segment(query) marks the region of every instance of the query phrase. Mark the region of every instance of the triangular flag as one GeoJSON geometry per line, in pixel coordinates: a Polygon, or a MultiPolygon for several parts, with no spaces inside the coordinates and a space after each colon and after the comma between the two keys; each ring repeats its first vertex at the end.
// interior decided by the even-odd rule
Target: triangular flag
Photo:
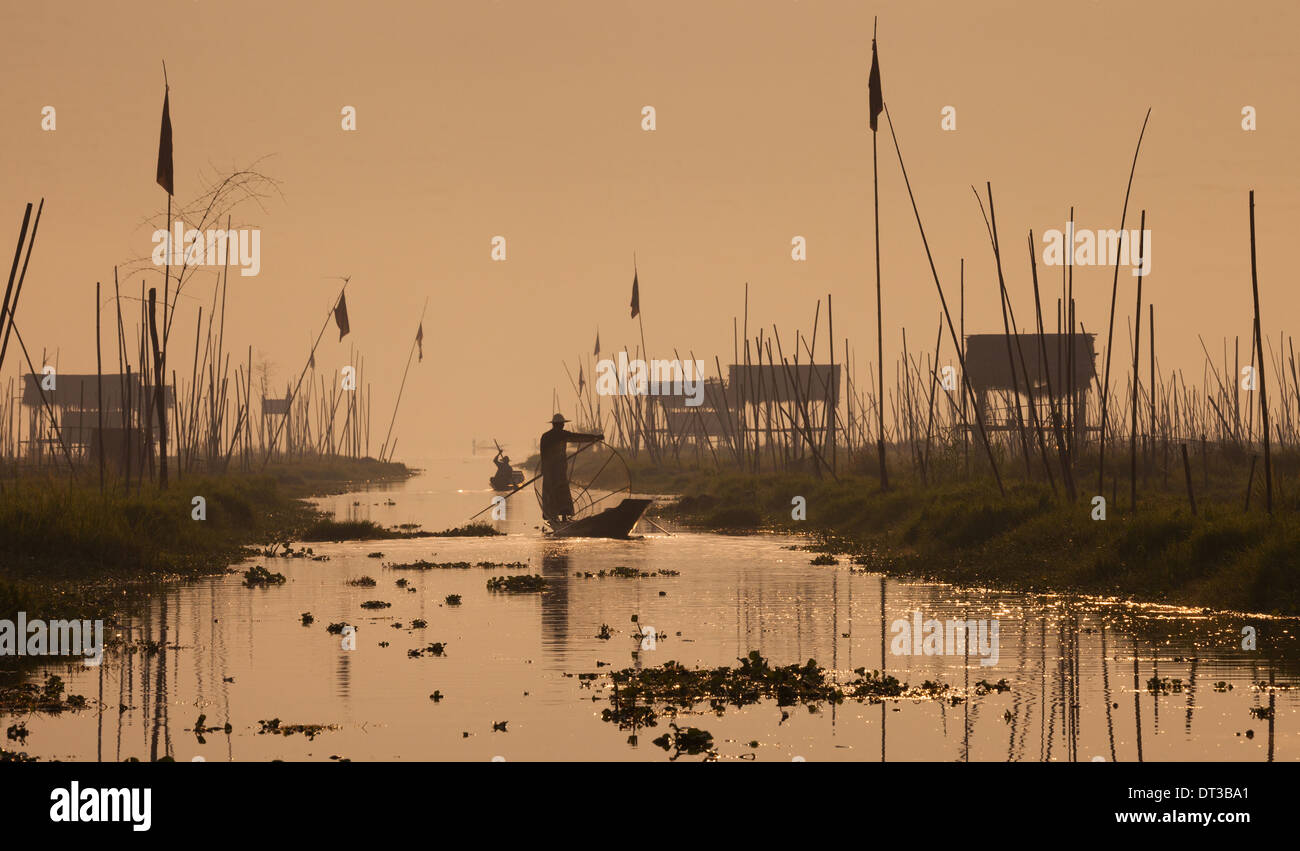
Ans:
{"type": "Polygon", "coordinates": [[[340,332],[339,340],[342,340],[349,332],[350,328],[345,299],[345,295],[341,294],[338,302],[334,310],[334,316],[340,332]]]}
{"type": "Polygon", "coordinates": [[[872,62],[869,75],[869,94],[870,126],[874,133],[878,128],[878,117],[883,109],[883,98],[880,73],[875,39],[872,41],[872,62]]]}
{"type": "Polygon", "coordinates": [[[634,269],[634,279],[631,300],[631,318],[637,317],[640,311],[639,300],[639,285],[636,271],[634,269]]]}
{"type": "Polygon", "coordinates": [[[174,195],[173,150],[171,121],[169,111],[169,91],[165,91],[163,110],[162,114],[156,180],[159,185],[167,191],[169,195],[174,195]]]}
{"type": "Polygon", "coordinates": [[[314,369],[316,365],[314,354],[314,347],[310,354],[308,368],[310,369],[314,369]]]}
{"type": "Polygon", "coordinates": [[[422,345],[423,337],[422,320],[417,331],[416,341],[418,348],[419,355],[418,356],[418,361],[422,363],[422,345]]]}
{"type": "Polygon", "coordinates": [[[595,343],[594,354],[598,358],[600,354],[600,344],[599,331],[597,331],[595,343]]]}

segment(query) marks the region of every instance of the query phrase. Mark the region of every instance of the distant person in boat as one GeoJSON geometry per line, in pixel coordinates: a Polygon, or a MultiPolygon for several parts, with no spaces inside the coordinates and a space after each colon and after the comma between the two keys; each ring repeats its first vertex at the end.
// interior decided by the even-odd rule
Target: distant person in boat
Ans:
{"type": "Polygon", "coordinates": [[[511,465],[510,458],[504,454],[503,450],[499,449],[493,460],[497,468],[496,472],[489,481],[493,489],[500,491],[517,489],[517,483],[516,479],[518,475],[511,465]]]}
{"type": "Polygon", "coordinates": [[[563,426],[567,421],[559,412],[552,417],[552,428],[541,436],[539,443],[540,449],[540,473],[542,477],[542,505],[543,517],[549,522],[566,520],[574,514],[574,507],[568,481],[567,443],[588,443],[603,440],[603,434],[586,434],[567,431],[563,426]]]}

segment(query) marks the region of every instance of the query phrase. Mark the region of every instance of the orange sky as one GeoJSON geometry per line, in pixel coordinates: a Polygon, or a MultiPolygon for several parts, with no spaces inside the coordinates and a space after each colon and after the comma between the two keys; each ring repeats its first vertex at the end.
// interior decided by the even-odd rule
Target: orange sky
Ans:
{"type": "MultiPolygon", "coordinates": [[[[378,448],[425,297],[425,362],[413,366],[397,427],[400,457],[467,451],[472,437],[511,440],[519,457],[549,420],[553,387],[574,414],[562,363],[589,355],[597,325],[606,351],[639,339],[628,313],[633,251],[638,258],[647,342],[655,355],[730,359],[732,324],[750,282],[750,326],[810,331],[817,297],[833,294],[838,358],[847,334],[865,379],[875,345],[870,133],[865,106],[872,16],[878,15],[883,86],[943,282],[955,301],[959,258],[967,258],[967,331],[1001,330],[994,264],[970,185],[993,181],[1008,283],[1022,325],[1033,316],[1025,233],[1061,227],[1072,203],[1079,228],[1116,228],[1136,136],[1147,106],[1153,110],[1134,184],[1128,228],[1146,208],[1154,264],[1143,297],[1155,301],[1158,358],[1200,384],[1200,333],[1217,356],[1223,336],[1250,338],[1247,190],[1256,189],[1263,329],[1276,340],[1300,302],[1285,259],[1300,220],[1295,3],[1116,2],[1042,3],[673,2],[199,3],[7,4],[1,12],[5,167],[0,175],[0,235],[14,241],[24,202],[46,197],[46,209],[17,319],[33,355],[58,349],[62,371],[93,371],[94,283],[152,248],[145,218],[159,213],[166,197],[154,182],[164,57],[170,74],[177,198],[190,199],[212,175],[254,163],[280,183],[284,196],[241,211],[245,224],[262,228],[260,276],[230,278],[226,347],[270,361],[277,386],[295,377],[345,274],[353,332],[342,344],[328,331],[316,358],[323,368],[345,364],[351,344],[363,353],[375,393],[372,451],[378,448]],[[491,237],[508,238],[508,261],[490,261],[491,237]],[[790,260],[792,236],[807,238],[808,261],[790,260]],[[357,132],[340,129],[342,106],[357,107],[357,132]],[[42,106],[57,107],[57,131],[40,130],[42,106]],[[1258,109],[1258,131],[1241,130],[1242,106],[1258,109]],[[957,107],[957,131],[939,129],[944,105],[957,107]],[[658,129],[640,130],[642,106],[656,107],[658,129]]],[[[939,306],[888,132],[880,137],[882,262],[889,369],[905,328],[918,349],[932,346],[939,306]]],[[[1078,268],[1073,282],[1084,327],[1105,332],[1112,271],[1078,268]]],[[[210,301],[213,275],[199,276],[180,303],[170,366],[189,365],[197,307],[210,301]]],[[[1136,278],[1121,274],[1116,354],[1123,363],[1136,278]]],[[[1058,293],[1060,268],[1040,271],[1044,288],[1058,293]]]]}

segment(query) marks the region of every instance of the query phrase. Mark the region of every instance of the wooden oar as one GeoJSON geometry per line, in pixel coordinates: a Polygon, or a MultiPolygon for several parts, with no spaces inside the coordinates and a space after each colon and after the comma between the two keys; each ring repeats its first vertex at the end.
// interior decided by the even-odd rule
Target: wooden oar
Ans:
{"type": "MultiPolygon", "coordinates": [[[[515,490],[506,495],[503,499],[508,499],[533,482],[542,477],[540,473],[515,487],[515,490]]],[[[570,460],[583,451],[602,441],[591,441],[593,442],[587,443],[570,455],[567,456],[566,460],[570,460]]],[[[470,518],[467,522],[471,522],[485,512],[494,507],[496,503],[492,503],[482,509],[470,518]]]]}

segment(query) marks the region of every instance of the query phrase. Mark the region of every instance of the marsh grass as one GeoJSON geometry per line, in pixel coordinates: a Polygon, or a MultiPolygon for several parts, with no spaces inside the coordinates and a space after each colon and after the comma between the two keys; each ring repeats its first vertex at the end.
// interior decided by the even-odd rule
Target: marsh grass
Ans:
{"type": "Polygon", "coordinates": [[[266,473],[186,476],[164,491],[147,483],[125,495],[118,484],[101,494],[96,483],[72,484],[65,478],[30,475],[4,482],[0,503],[0,618],[13,618],[19,610],[31,617],[105,618],[142,598],[158,581],[224,572],[230,564],[251,554],[250,545],[282,542],[321,517],[303,498],[363,481],[404,479],[411,472],[401,464],[382,464],[372,459],[337,458],[270,466],[266,473]],[[206,499],[206,516],[200,520],[193,517],[195,495],[206,499]]]}
{"type": "Polygon", "coordinates": [[[1275,495],[1275,513],[1269,518],[1258,499],[1249,514],[1244,511],[1244,485],[1230,476],[1210,476],[1208,489],[1196,472],[1198,516],[1191,515],[1180,478],[1167,489],[1154,487],[1140,492],[1138,511],[1133,512],[1124,491],[1117,506],[1107,492],[1107,520],[1092,520],[1091,493],[1072,505],[1042,482],[1008,481],[1005,497],[989,479],[973,478],[922,485],[901,475],[895,488],[882,494],[874,477],[842,474],[839,481],[796,473],[747,474],[713,470],[669,470],[651,474],[652,480],[677,487],[683,498],[661,512],[689,524],[721,529],[733,528],[732,516],[757,515],[756,527],[816,534],[823,552],[846,554],[868,569],[972,585],[1115,595],[1144,600],[1276,614],[1300,615],[1300,519],[1294,488],[1275,495]],[[807,520],[791,520],[792,497],[805,497],[807,520]]]}

